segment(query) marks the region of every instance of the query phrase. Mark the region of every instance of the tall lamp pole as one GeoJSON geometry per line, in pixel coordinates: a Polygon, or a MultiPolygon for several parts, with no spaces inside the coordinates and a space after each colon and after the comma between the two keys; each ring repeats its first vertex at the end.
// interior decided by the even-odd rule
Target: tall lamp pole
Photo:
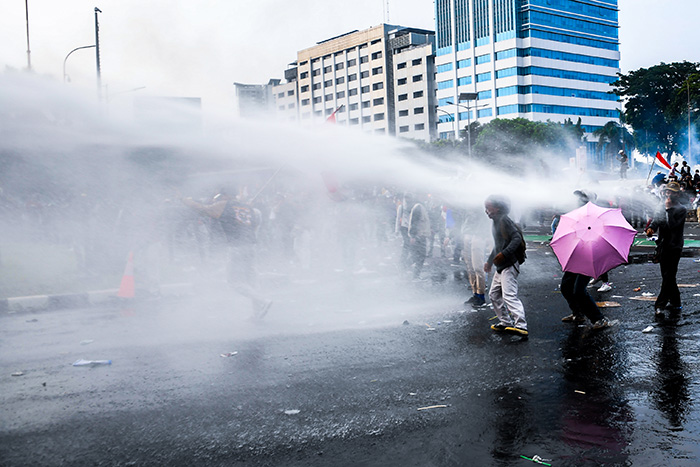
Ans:
{"type": "Polygon", "coordinates": [[[691,114],[690,91],[690,78],[688,78],[687,83],[688,108],[688,162],[692,167],[691,148],[691,114]]]}
{"type": "Polygon", "coordinates": [[[440,112],[442,112],[446,114],[451,122],[452,122],[452,131],[454,135],[455,129],[455,120],[453,116],[451,114],[444,110],[437,108],[436,110],[440,112]]]}
{"type": "Polygon", "coordinates": [[[27,67],[30,72],[31,70],[30,46],[29,33],[29,21],[28,4],[28,0],[25,0],[25,4],[26,24],[27,48],[27,67]]]}
{"type": "Polygon", "coordinates": [[[95,6],[94,10],[95,20],[95,36],[96,58],[97,87],[98,98],[101,102],[102,97],[101,80],[100,53],[99,38],[99,32],[98,13],[101,13],[101,10],[95,6]]]}
{"type": "Polygon", "coordinates": [[[470,110],[469,102],[478,98],[478,93],[459,93],[459,101],[468,101],[466,106],[448,101],[445,103],[457,106],[457,107],[466,108],[467,112],[467,128],[468,150],[468,154],[470,158],[472,157],[471,136],[470,110]]]}
{"type": "Polygon", "coordinates": [[[63,79],[64,83],[65,83],[67,79],[66,68],[66,62],[69,56],[74,52],[81,49],[84,49],[96,47],[96,45],[91,45],[87,46],[84,46],[78,47],[70,51],[66,56],[63,63],[63,79]]]}

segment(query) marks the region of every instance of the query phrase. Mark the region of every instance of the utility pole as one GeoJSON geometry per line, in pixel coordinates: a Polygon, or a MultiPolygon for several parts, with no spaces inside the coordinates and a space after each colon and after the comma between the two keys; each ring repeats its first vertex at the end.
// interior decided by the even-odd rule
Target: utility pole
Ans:
{"type": "Polygon", "coordinates": [[[28,71],[31,71],[30,43],[29,36],[29,21],[28,4],[28,0],[25,0],[25,4],[26,24],[27,48],[27,67],[28,71]]]}
{"type": "Polygon", "coordinates": [[[101,74],[100,59],[99,30],[98,15],[102,11],[96,7],[94,8],[95,22],[95,36],[96,58],[97,87],[98,100],[101,102],[102,98],[101,74]]]}
{"type": "Polygon", "coordinates": [[[687,101],[688,109],[688,156],[687,158],[688,164],[692,166],[691,149],[691,113],[690,90],[690,78],[688,78],[687,83],[687,89],[688,103],[687,101]]]}

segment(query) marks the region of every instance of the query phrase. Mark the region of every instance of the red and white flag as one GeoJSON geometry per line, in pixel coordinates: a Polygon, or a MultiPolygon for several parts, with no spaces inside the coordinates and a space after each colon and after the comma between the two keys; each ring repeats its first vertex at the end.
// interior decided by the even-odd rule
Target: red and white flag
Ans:
{"type": "Polygon", "coordinates": [[[668,161],[667,162],[658,150],[656,154],[656,159],[658,159],[661,164],[662,165],[667,168],[669,169],[673,169],[672,168],[668,161]]]}
{"type": "Polygon", "coordinates": [[[345,106],[344,105],[344,104],[335,109],[335,111],[327,118],[326,123],[336,123],[336,113],[345,106]]]}

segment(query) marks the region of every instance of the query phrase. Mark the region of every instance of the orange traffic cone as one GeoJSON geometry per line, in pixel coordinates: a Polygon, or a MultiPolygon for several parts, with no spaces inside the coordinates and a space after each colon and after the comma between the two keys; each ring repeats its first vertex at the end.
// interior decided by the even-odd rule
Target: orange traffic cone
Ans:
{"type": "Polygon", "coordinates": [[[134,266],[133,259],[133,252],[130,252],[128,256],[127,262],[124,274],[122,278],[119,290],[117,296],[121,298],[134,298],[135,296],[134,266]]]}

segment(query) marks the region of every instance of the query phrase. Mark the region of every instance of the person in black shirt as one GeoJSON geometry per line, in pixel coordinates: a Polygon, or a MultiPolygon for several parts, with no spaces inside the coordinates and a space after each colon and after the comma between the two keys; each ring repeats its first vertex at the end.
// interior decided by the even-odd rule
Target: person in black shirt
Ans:
{"type": "Polygon", "coordinates": [[[259,319],[265,316],[272,304],[272,301],[261,296],[257,289],[257,272],[255,262],[255,248],[257,228],[260,224],[260,215],[256,210],[221,191],[213,199],[213,203],[206,205],[195,201],[190,198],[183,198],[182,201],[186,206],[190,207],[219,221],[228,243],[228,264],[227,271],[229,284],[240,294],[251,299],[253,310],[253,318],[259,319]]]}
{"type": "Polygon", "coordinates": [[[646,231],[648,237],[658,231],[658,236],[655,260],[659,263],[662,277],[662,285],[654,306],[656,317],[664,317],[664,309],[678,313],[681,309],[681,300],[680,293],[676,280],[676,276],[683,247],[683,233],[687,210],[680,202],[680,185],[676,182],[669,182],[663,190],[665,200],[664,209],[658,212],[646,231]]]}

